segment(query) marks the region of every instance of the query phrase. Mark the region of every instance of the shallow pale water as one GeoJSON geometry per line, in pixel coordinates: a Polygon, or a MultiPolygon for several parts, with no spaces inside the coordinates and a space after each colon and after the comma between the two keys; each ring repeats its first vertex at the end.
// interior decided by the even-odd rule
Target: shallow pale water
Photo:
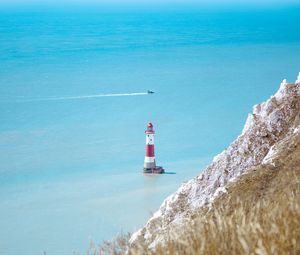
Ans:
{"type": "Polygon", "coordinates": [[[241,131],[247,115],[253,105],[266,99],[275,92],[284,77],[293,82],[300,69],[300,24],[298,20],[300,8],[296,6],[278,9],[226,10],[154,10],[150,11],[140,10],[80,10],[4,9],[0,10],[0,213],[0,254],[42,254],[44,249],[49,254],[70,254],[74,251],[85,252],[91,238],[97,243],[104,239],[111,238],[120,231],[133,231],[144,224],[165,198],[186,181],[201,171],[214,155],[222,151],[241,131]],[[157,162],[175,175],[147,176],[141,174],[144,154],[144,130],[149,119],[153,122],[156,132],[156,148],[157,162]],[[77,100],[34,101],[51,97],[73,97],[98,94],[145,92],[149,89],[155,91],[155,95],[93,98],[77,100]]]}

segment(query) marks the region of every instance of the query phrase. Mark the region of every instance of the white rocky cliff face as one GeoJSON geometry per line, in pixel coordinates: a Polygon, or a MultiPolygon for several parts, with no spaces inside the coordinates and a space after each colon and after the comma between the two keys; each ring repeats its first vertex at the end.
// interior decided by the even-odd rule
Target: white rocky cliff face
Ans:
{"type": "Polygon", "coordinates": [[[272,154],[272,148],[281,140],[290,134],[299,130],[300,120],[300,72],[295,84],[288,84],[286,80],[283,80],[277,93],[266,101],[253,107],[253,112],[249,114],[244,128],[241,135],[225,150],[220,154],[214,158],[212,163],[198,176],[183,185],[163,202],[160,208],[142,229],[133,234],[130,241],[133,245],[139,240],[146,243],[150,248],[155,246],[158,242],[163,242],[170,228],[180,226],[180,223],[196,209],[210,205],[219,194],[226,193],[226,184],[236,180],[236,178],[247,171],[251,171],[251,167],[264,163],[269,162],[272,154]]]}

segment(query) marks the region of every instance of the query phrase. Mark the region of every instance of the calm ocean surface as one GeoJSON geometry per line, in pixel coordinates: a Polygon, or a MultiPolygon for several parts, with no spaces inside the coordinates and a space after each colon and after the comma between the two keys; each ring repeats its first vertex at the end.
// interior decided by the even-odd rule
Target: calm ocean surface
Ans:
{"type": "Polygon", "coordinates": [[[142,226],[152,213],[156,211],[163,200],[183,183],[197,174],[240,133],[248,113],[253,105],[266,99],[275,92],[284,77],[293,83],[300,69],[300,5],[278,9],[228,10],[175,9],[171,10],[117,10],[59,9],[52,10],[0,8],[0,254],[10,255],[27,254],[41,254],[44,250],[49,254],[70,255],[74,251],[84,254],[91,239],[98,243],[105,239],[109,239],[121,231],[133,231],[142,226]],[[148,176],[142,175],[145,141],[144,129],[149,119],[153,122],[156,132],[156,150],[157,162],[174,175],[148,176]],[[153,95],[122,97],[109,97],[74,100],[34,101],[51,97],[85,96],[95,94],[144,92],[149,89],[157,92],[153,95]]]}

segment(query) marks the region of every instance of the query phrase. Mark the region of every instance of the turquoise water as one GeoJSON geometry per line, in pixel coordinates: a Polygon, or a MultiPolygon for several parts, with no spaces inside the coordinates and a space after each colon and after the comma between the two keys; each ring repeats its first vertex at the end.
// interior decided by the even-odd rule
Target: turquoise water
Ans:
{"type": "Polygon", "coordinates": [[[223,150],[241,131],[247,115],[253,105],[266,99],[275,92],[284,77],[293,82],[300,69],[300,6],[267,9],[204,10],[200,8],[163,10],[104,10],[99,7],[93,9],[27,9],[0,8],[0,253],[9,255],[20,254],[41,254],[45,250],[49,254],[70,254],[74,251],[84,253],[91,239],[98,243],[102,240],[111,238],[120,231],[133,231],[142,226],[163,200],[184,182],[199,173],[209,162],[213,156],[223,150]],[[163,165],[167,171],[177,174],[158,176],[146,176],[142,174],[145,141],[144,130],[149,119],[153,122],[156,132],[156,153],[158,164],[163,165]],[[99,94],[144,92],[149,89],[155,91],[154,95],[94,98],[78,100],[41,101],[50,97],[71,97],[99,94]]]}

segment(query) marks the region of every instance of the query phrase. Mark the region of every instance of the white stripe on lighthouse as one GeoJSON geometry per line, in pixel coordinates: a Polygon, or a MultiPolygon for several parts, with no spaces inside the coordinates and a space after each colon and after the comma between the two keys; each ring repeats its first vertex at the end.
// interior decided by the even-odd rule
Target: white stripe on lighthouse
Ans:
{"type": "Polygon", "coordinates": [[[145,158],[144,162],[147,163],[151,163],[155,162],[155,157],[145,157],[145,158]]]}
{"type": "Polygon", "coordinates": [[[146,137],[146,144],[150,144],[153,145],[154,143],[154,135],[152,134],[148,134],[146,137]]]}

